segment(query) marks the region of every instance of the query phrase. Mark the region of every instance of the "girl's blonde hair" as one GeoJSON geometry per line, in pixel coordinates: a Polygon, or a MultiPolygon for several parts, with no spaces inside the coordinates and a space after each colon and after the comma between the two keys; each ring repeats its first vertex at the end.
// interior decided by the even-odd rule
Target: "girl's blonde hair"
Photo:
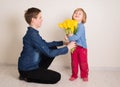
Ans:
{"type": "MultiPolygon", "coordinates": [[[[82,11],[83,13],[83,17],[82,22],[83,24],[86,23],[87,15],[85,11],[81,8],[78,8],[74,10],[73,14],[77,11],[82,11]]],[[[72,14],[72,19],[74,19],[73,16],[72,14]]]]}

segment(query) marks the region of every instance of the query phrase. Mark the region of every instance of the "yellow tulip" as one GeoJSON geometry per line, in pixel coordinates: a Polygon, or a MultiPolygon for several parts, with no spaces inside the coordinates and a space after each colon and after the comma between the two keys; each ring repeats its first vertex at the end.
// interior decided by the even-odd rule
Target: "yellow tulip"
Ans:
{"type": "MultiPolygon", "coordinates": [[[[75,20],[67,19],[65,20],[61,23],[57,25],[62,29],[64,29],[66,34],[75,34],[77,31],[78,26],[78,22],[75,20]]],[[[71,48],[71,52],[73,52],[75,48],[73,48],[72,50],[71,48]]]]}
{"type": "Polygon", "coordinates": [[[76,20],[66,19],[66,20],[64,20],[63,22],[58,25],[60,28],[65,29],[66,31],[65,31],[68,35],[69,33],[75,34],[76,30],[77,29],[78,23],[76,20]],[[66,29],[67,29],[67,30],[66,29]]]}

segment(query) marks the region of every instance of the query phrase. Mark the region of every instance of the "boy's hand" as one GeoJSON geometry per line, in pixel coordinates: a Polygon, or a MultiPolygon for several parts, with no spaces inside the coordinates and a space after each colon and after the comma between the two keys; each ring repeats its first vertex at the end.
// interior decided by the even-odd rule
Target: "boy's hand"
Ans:
{"type": "Polygon", "coordinates": [[[69,50],[70,50],[75,47],[76,47],[76,43],[74,42],[70,42],[67,46],[69,50]]]}
{"type": "Polygon", "coordinates": [[[65,45],[67,45],[71,42],[65,41],[63,41],[64,46],[65,45]]]}
{"type": "Polygon", "coordinates": [[[69,42],[69,40],[66,34],[64,38],[65,40],[65,41],[69,42]]]}

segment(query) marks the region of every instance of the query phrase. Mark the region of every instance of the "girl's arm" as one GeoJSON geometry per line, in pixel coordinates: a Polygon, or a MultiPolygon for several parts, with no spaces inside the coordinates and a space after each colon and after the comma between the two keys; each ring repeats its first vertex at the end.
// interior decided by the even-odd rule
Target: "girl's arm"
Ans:
{"type": "Polygon", "coordinates": [[[83,24],[80,24],[78,27],[78,29],[76,33],[77,34],[69,35],[68,39],[70,40],[68,41],[75,41],[79,39],[85,31],[84,32],[84,28],[83,24]]]}

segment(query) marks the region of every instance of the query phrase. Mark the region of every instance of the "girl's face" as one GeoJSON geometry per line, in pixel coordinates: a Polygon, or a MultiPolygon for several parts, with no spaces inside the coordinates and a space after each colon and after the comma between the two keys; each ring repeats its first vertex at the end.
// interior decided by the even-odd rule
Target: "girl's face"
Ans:
{"type": "Polygon", "coordinates": [[[79,21],[77,22],[82,22],[83,18],[83,12],[79,10],[79,11],[74,12],[73,17],[73,19],[79,21]]]}
{"type": "Polygon", "coordinates": [[[41,27],[42,22],[43,20],[42,21],[42,16],[40,12],[37,16],[37,18],[33,18],[32,22],[33,20],[33,26],[37,28],[41,27]]]}

